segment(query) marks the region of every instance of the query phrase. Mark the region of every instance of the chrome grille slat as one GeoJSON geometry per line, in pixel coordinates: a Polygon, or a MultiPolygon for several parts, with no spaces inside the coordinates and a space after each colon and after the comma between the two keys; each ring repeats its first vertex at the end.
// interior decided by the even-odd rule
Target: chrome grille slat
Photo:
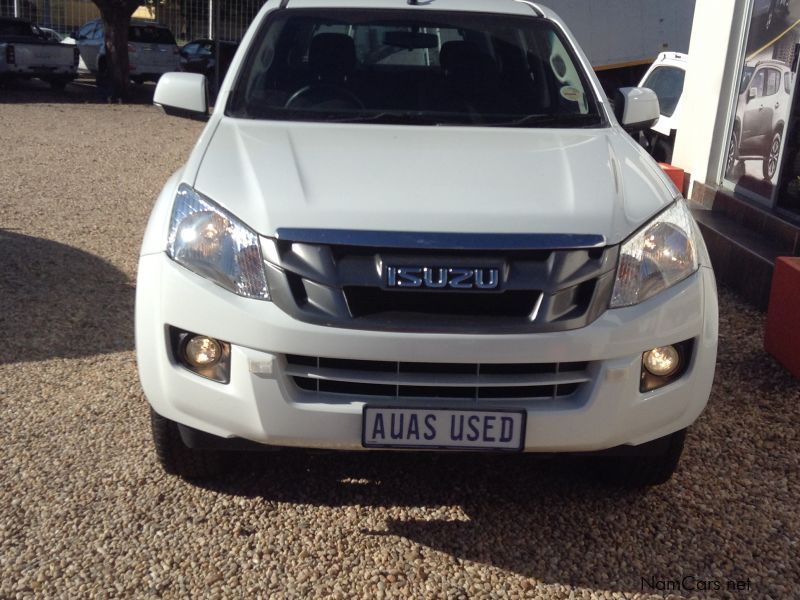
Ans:
{"type": "Polygon", "coordinates": [[[284,364],[284,372],[299,389],[320,396],[324,395],[384,398],[453,398],[461,400],[494,400],[559,399],[571,396],[583,385],[592,380],[588,363],[502,364],[421,363],[340,359],[287,355],[284,364]]]}
{"type": "Polygon", "coordinates": [[[516,387],[581,383],[591,380],[586,373],[568,374],[509,375],[465,375],[416,373],[402,373],[388,374],[354,370],[345,370],[324,368],[314,369],[290,366],[285,369],[287,374],[294,377],[302,377],[330,381],[350,381],[354,382],[387,385],[416,385],[436,387],[481,387],[485,386],[500,387],[516,387]]]}

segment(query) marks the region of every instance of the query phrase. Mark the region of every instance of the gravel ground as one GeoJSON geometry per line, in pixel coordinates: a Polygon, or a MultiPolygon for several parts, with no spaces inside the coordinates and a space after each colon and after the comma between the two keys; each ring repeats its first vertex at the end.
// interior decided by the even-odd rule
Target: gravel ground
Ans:
{"type": "Polygon", "coordinates": [[[166,176],[183,162],[202,125],[165,116],[149,105],[93,105],[90,92],[69,86],[65,102],[34,85],[21,91],[0,90],[0,328],[4,332],[0,353],[0,597],[281,597],[412,597],[661,598],[674,580],[711,581],[711,592],[673,592],[673,597],[799,598],[800,469],[800,386],[761,350],[763,317],[723,290],[719,366],[711,404],[690,433],[680,471],[672,483],[646,492],[624,492],[595,484],[577,461],[481,456],[289,454],[242,457],[236,470],[214,486],[198,486],[162,474],[152,452],[146,405],[136,377],[132,316],[137,251],[151,205],[166,176]],[[749,590],[729,594],[723,590],[728,580],[749,580],[749,590]]]}

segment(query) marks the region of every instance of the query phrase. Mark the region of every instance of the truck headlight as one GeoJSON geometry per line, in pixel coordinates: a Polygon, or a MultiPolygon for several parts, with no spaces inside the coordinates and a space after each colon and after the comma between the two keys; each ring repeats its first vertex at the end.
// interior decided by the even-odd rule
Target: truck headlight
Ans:
{"type": "Polygon", "coordinates": [[[671,207],[661,213],[626,241],[622,245],[610,307],[615,308],[638,304],[685,279],[697,271],[699,266],[696,237],[698,234],[691,214],[684,200],[679,198],[671,207]]]}
{"type": "Polygon", "coordinates": [[[243,297],[268,300],[269,294],[258,235],[235,217],[187,185],[183,183],[177,191],[172,214],[167,251],[169,257],[193,272],[214,282],[226,289],[243,297]]]}

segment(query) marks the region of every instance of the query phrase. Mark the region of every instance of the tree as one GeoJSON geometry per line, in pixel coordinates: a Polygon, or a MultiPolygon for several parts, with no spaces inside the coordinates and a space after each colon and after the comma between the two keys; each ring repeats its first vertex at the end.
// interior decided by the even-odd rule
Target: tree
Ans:
{"type": "Polygon", "coordinates": [[[131,17],[140,4],[142,0],[92,0],[98,8],[103,22],[105,33],[105,65],[98,65],[112,84],[113,88],[118,96],[123,98],[127,96],[130,84],[129,71],[128,39],[131,17]]]}

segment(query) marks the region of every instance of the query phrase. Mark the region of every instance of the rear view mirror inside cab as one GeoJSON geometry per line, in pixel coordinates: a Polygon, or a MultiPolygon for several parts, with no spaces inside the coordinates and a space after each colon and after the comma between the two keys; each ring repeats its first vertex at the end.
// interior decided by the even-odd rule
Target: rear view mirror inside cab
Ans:
{"type": "Polygon", "coordinates": [[[438,38],[436,34],[409,31],[396,30],[384,33],[383,41],[384,45],[404,48],[408,50],[438,48],[438,38]]]}

